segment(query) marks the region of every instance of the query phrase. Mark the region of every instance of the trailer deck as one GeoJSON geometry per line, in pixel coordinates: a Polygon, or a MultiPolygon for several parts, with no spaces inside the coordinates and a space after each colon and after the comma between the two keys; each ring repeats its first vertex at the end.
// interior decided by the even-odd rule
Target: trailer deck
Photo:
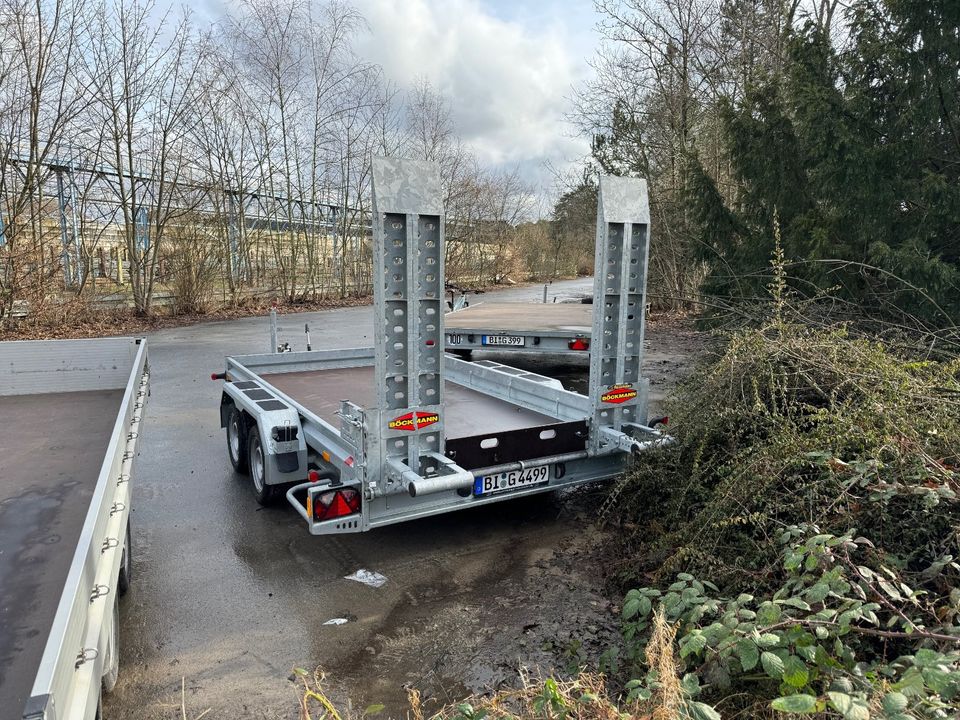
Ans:
{"type": "Polygon", "coordinates": [[[146,341],[134,338],[0,342],[0,706],[4,717],[32,720],[91,720],[99,715],[101,692],[113,689],[119,670],[118,601],[131,579],[129,520],[132,476],[149,385],[146,341]]]}
{"type": "Polygon", "coordinates": [[[94,390],[5,397],[0,405],[0,455],[3,459],[3,471],[0,475],[0,658],[0,708],[23,708],[32,688],[86,515],[83,510],[89,506],[123,398],[123,390],[94,390]]]}
{"type": "Polygon", "coordinates": [[[483,350],[570,353],[584,353],[589,350],[593,318],[593,305],[578,303],[489,303],[483,302],[448,313],[445,317],[445,339],[447,350],[463,354],[476,350],[483,350]]]}
{"type": "MultiPolygon", "coordinates": [[[[370,366],[261,375],[268,383],[331,424],[337,424],[342,399],[348,399],[362,407],[371,407],[376,404],[374,367],[370,366]]],[[[445,426],[447,440],[545,426],[557,423],[557,419],[460,385],[448,379],[445,383],[445,426]]]]}

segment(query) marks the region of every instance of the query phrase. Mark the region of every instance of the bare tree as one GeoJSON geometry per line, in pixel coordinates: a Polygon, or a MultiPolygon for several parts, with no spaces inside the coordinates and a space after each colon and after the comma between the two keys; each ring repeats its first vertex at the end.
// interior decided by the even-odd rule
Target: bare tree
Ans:
{"type": "Polygon", "coordinates": [[[116,4],[105,2],[98,7],[90,27],[91,49],[88,69],[93,95],[91,113],[95,126],[101,127],[105,137],[102,162],[114,168],[114,190],[123,215],[124,234],[134,305],[138,313],[150,314],[158,266],[157,261],[169,225],[179,216],[189,213],[195,201],[182,191],[188,177],[187,148],[190,131],[188,120],[199,93],[199,71],[207,51],[193,31],[188,14],[170,24],[168,15],[151,25],[152,3],[135,0],[117,0],[116,4]]]}
{"type": "Polygon", "coordinates": [[[66,159],[66,132],[86,103],[85,88],[73,70],[81,53],[80,9],[77,5],[57,0],[50,2],[29,2],[25,0],[4,0],[0,6],[0,227],[0,317],[9,314],[18,295],[26,293],[35,301],[44,300],[47,284],[60,270],[60,252],[46,253],[48,229],[41,220],[50,215],[55,198],[45,197],[44,188],[55,168],[61,166],[66,159]]]}

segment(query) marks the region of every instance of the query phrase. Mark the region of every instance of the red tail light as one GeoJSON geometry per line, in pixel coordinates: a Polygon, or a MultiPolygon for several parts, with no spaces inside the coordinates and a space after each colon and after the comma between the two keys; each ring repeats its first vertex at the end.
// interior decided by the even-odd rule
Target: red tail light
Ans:
{"type": "Polygon", "coordinates": [[[579,351],[585,351],[589,349],[589,342],[581,338],[577,338],[570,341],[568,344],[569,349],[579,351]]]}
{"type": "Polygon", "coordinates": [[[329,520],[354,514],[360,511],[361,501],[359,493],[353,489],[345,489],[341,490],[332,490],[315,496],[313,505],[314,521],[329,520]]]}

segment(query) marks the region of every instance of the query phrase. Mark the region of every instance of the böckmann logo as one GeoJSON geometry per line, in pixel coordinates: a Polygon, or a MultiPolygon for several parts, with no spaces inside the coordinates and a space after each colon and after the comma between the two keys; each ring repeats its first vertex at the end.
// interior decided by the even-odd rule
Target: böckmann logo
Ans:
{"type": "Polygon", "coordinates": [[[637,391],[632,385],[628,384],[611,386],[605,393],[601,395],[601,402],[612,404],[620,404],[637,397],[637,391]]]}
{"type": "Polygon", "coordinates": [[[396,430],[412,431],[422,429],[436,423],[440,420],[439,414],[435,413],[418,411],[405,414],[391,420],[388,424],[389,429],[396,430]]]}

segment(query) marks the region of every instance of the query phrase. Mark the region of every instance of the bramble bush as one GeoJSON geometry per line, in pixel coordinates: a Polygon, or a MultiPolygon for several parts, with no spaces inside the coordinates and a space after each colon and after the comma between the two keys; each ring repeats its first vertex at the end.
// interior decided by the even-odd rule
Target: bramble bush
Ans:
{"type": "Polygon", "coordinates": [[[608,659],[610,669],[632,673],[631,699],[653,701],[675,674],[683,714],[697,718],[775,716],[779,713],[818,714],[850,720],[960,717],[960,566],[954,559],[960,557],[960,360],[929,361],[920,349],[913,353],[847,331],[786,320],[785,302],[775,294],[776,312],[768,323],[733,333],[722,352],[678,390],[669,412],[676,443],[649,456],[617,487],[608,504],[625,529],[620,581],[634,587],[623,600],[624,646],[608,659]],[[650,653],[658,622],[676,634],[676,642],[650,653]],[[657,659],[676,650],[676,665],[657,659]]]}
{"type": "MultiPolygon", "coordinates": [[[[646,633],[655,621],[676,627],[682,693],[691,717],[716,718],[724,705],[739,709],[768,701],[772,710],[800,714],[830,712],[847,720],[893,720],[954,718],[960,711],[960,628],[955,621],[960,610],[960,590],[954,587],[942,602],[932,603],[928,594],[908,586],[900,572],[876,562],[876,549],[868,539],[817,533],[815,528],[792,527],[782,533],[784,582],[774,593],[760,597],[747,593],[724,598],[716,586],[684,572],[664,591],[649,587],[629,591],[622,610],[626,646],[634,655],[646,647],[646,633]]],[[[661,687],[663,673],[655,667],[627,685],[631,700],[650,700],[661,687]]],[[[946,557],[944,564],[956,571],[957,563],[946,557]]]]}

